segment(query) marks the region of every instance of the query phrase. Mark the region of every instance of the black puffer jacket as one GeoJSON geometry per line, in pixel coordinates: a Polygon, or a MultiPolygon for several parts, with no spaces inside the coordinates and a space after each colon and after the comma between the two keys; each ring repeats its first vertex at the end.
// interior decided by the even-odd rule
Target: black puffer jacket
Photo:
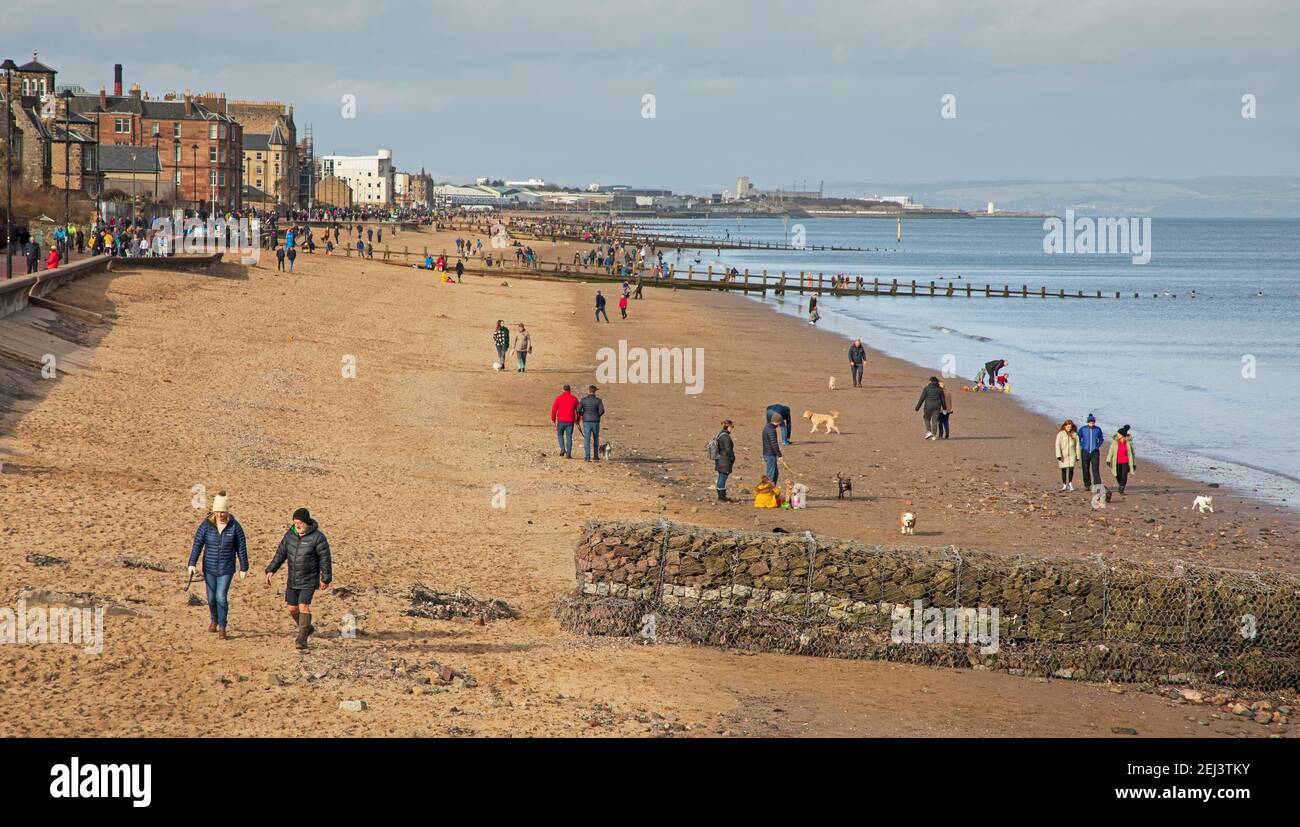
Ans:
{"type": "Polygon", "coordinates": [[[939,387],[938,383],[930,383],[925,386],[921,392],[920,396],[914,410],[921,410],[924,405],[926,411],[944,410],[944,390],[939,387]]]}
{"type": "Polygon", "coordinates": [[[299,589],[316,588],[321,583],[330,583],[332,579],[332,560],[328,541],[313,519],[305,535],[297,535],[295,527],[291,526],[282,539],[271,562],[265,570],[273,574],[287,559],[289,566],[289,588],[299,589]]]}

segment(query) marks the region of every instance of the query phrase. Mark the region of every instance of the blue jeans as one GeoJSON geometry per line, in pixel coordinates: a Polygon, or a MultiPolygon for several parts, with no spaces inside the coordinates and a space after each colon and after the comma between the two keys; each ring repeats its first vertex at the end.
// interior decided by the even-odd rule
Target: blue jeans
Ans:
{"type": "Polygon", "coordinates": [[[584,435],[584,454],[586,459],[591,459],[594,446],[595,460],[599,462],[599,422],[584,422],[582,423],[584,435]]]}
{"type": "Polygon", "coordinates": [[[777,483],[779,476],[778,457],[764,454],[763,458],[765,465],[766,475],[772,483],[777,483]]]}
{"type": "Polygon", "coordinates": [[[938,429],[936,436],[946,439],[949,438],[949,414],[943,413],[939,413],[937,423],[938,429]]]}
{"type": "Polygon", "coordinates": [[[863,376],[863,363],[851,362],[852,384],[856,386],[861,384],[863,376]]]}
{"type": "Polygon", "coordinates": [[[218,576],[205,573],[204,575],[211,620],[215,622],[221,627],[225,627],[227,622],[229,608],[228,599],[228,593],[234,574],[218,576]]]}
{"type": "Polygon", "coordinates": [[[729,473],[718,472],[716,488],[718,491],[726,491],[726,484],[729,477],[729,473]]]}
{"type": "Polygon", "coordinates": [[[574,423],[570,422],[556,422],[556,432],[560,450],[563,455],[568,456],[572,456],[574,423]]]}
{"type": "Polygon", "coordinates": [[[610,322],[604,306],[596,308],[596,316],[595,321],[599,322],[602,316],[605,316],[605,321],[610,322]]]}

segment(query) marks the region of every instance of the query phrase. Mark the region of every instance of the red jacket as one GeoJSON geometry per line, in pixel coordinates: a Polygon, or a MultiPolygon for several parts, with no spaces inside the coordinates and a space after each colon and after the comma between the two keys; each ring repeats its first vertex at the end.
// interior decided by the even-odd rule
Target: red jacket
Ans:
{"type": "Polygon", "coordinates": [[[47,269],[53,269],[58,267],[60,263],[60,257],[58,251],[55,249],[51,249],[46,262],[47,269]]]}
{"type": "Polygon", "coordinates": [[[568,391],[563,391],[554,399],[551,411],[551,421],[556,422],[571,423],[576,421],[579,402],[578,398],[568,391]]]}

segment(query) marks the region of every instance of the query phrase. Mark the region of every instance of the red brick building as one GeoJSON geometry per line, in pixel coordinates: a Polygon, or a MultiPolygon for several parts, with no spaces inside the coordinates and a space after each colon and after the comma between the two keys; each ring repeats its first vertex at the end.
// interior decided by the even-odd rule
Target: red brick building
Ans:
{"type": "Polygon", "coordinates": [[[70,102],[71,112],[95,123],[95,135],[102,146],[157,147],[162,168],[161,177],[169,186],[159,186],[159,195],[164,198],[171,194],[179,206],[194,208],[214,208],[217,212],[242,209],[241,165],[242,161],[242,126],[228,113],[224,93],[194,96],[187,90],[183,95],[169,94],[160,99],[143,94],[138,84],[132,84],[128,94],[122,94],[121,65],[115,66],[114,93],[110,96],[102,86],[98,95],[75,95],[70,102]]]}

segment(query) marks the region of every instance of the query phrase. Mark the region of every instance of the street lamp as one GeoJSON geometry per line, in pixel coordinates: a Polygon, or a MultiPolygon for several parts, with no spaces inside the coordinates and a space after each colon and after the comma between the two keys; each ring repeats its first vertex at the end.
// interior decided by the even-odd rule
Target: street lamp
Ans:
{"type": "Polygon", "coordinates": [[[70,126],[71,120],[70,104],[73,94],[70,89],[65,89],[60,95],[64,103],[64,112],[65,174],[65,210],[63,223],[65,259],[69,257],[71,246],[67,236],[70,214],[70,149],[72,138],[70,126]]]}
{"type": "Polygon", "coordinates": [[[131,213],[130,226],[136,228],[135,219],[135,209],[137,197],[137,184],[138,180],[137,157],[137,152],[133,149],[130,154],[131,160],[132,188],[131,213]]]}
{"type": "Polygon", "coordinates": [[[12,81],[17,65],[10,59],[5,59],[0,68],[4,73],[6,84],[6,142],[5,165],[6,195],[6,226],[5,230],[6,248],[6,279],[12,278],[13,243],[12,180],[13,125],[12,116],[12,81]]]}
{"type": "Polygon", "coordinates": [[[199,202],[197,184],[197,156],[198,146],[195,142],[192,146],[192,170],[196,196],[195,201],[196,203],[195,214],[196,219],[198,215],[198,206],[199,202]]]}
{"type": "Polygon", "coordinates": [[[159,186],[161,166],[161,161],[158,152],[159,135],[155,132],[153,136],[153,142],[155,166],[155,184],[153,192],[153,199],[154,207],[156,210],[160,203],[159,190],[159,186]]]}

